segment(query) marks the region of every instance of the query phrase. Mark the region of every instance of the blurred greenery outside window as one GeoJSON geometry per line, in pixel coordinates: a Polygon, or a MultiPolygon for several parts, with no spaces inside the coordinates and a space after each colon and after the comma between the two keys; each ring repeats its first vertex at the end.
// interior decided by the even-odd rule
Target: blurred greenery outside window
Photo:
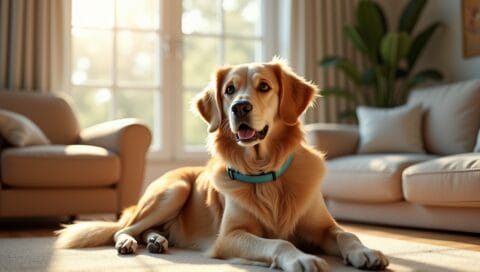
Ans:
{"type": "Polygon", "coordinates": [[[191,99],[208,84],[211,74],[217,67],[227,64],[235,64],[262,60],[265,47],[265,40],[262,34],[262,0],[190,0],[178,1],[144,0],[71,0],[71,91],[81,126],[84,128],[104,121],[128,117],[140,118],[148,124],[153,135],[152,153],[159,153],[166,157],[176,157],[179,153],[188,154],[194,152],[204,153],[207,134],[207,128],[203,121],[191,111],[191,99]]]}

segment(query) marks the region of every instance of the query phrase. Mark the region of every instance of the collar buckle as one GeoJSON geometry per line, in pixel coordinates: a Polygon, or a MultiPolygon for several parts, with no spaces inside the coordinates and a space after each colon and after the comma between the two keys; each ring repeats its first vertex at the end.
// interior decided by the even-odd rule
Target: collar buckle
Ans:
{"type": "Polygon", "coordinates": [[[228,176],[231,178],[229,179],[236,180],[235,175],[235,170],[229,167],[227,167],[227,170],[228,176]]]}
{"type": "Polygon", "coordinates": [[[268,174],[272,176],[272,181],[275,181],[277,178],[277,176],[275,172],[273,171],[269,172],[264,174],[268,174]]]}

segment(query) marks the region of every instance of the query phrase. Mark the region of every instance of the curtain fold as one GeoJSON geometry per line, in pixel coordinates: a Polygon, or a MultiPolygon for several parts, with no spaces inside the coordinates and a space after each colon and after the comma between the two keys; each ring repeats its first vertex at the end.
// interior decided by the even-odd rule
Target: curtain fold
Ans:
{"type": "Polygon", "coordinates": [[[46,92],[56,92],[65,90],[67,79],[66,67],[64,59],[66,49],[69,44],[67,38],[69,22],[67,0],[1,0],[0,7],[0,89],[45,91],[46,92]]]}
{"type": "MultiPolygon", "coordinates": [[[[354,23],[354,13],[357,0],[283,0],[283,9],[287,10],[288,21],[292,23],[279,35],[286,35],[290,44],[281,48],[281,55],[287,57],[295,71],[317,84],[320,88],[330,86],[352,87],[346,77],[333,69],[324,69],[319,66],[320,60],[324,57],[332,55],[338,55],[346,57],[361,67],[363,66],[365,60],[352,46],[343,34],[343,25],[354,23]]],[[[352,105],[343,100],[333,97],[319,97],[316,101],[315,107],[309,110],[305,116],[305,123],[326,122],[340,122],[339,113],[348,109],[354,109],[352,105]]]]}

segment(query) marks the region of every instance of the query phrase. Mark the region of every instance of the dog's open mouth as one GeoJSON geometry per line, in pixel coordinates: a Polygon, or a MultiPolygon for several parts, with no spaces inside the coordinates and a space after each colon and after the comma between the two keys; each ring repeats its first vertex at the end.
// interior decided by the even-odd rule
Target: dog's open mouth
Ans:
{"type": "Polygon", "coordinates": [[[262,140],[266,137],[268,130],[268,125],[265,126],[262,130],[258,131],[257,131],[245,124],[241,124],[238,129],[236,136],[237,141],[245,142],[249,142],[254,141],[258,139],[262,140]]]}

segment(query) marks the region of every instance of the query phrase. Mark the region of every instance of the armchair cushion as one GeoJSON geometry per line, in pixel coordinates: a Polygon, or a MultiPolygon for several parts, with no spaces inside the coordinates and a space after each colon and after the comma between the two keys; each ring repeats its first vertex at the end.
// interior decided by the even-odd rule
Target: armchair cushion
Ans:
{"type": "Polygon", "coordinates": [[[1,156],[2,178],[2,184],[14,187],[37,188],[70,188],[75,187],[80,188],[109,186],[119,181],[120,175],[120,161],[118,156],[104,148],[85,145],[40,145],[35,146],[16,148],[8,148],[3,151],[1,156]]]}
{"type": "Polygon", "coordinates": [[[43,132],[30,120],[26,117],[20,114],[11,111],[0,109],[0,135],[10,144],[14,146],[21,146],[49,144],[50,142],[43,132]]]}

